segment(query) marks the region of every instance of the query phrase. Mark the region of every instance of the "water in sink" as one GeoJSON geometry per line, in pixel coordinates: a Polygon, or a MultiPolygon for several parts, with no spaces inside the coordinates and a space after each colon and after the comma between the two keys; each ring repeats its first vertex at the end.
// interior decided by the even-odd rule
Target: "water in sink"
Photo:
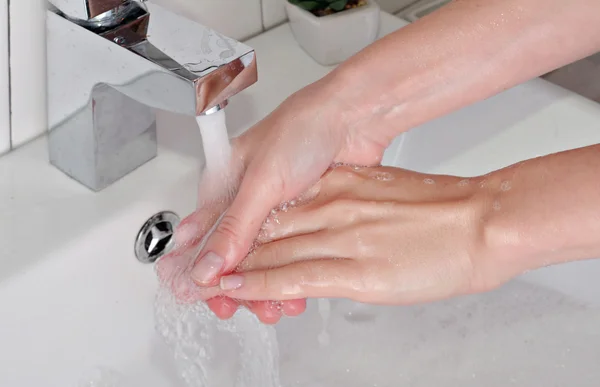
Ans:
{"type": "MultiPolygon", "coordinates": [[[[260,323],[256,317],[246,310],[241,310],[230,320],[222,321],[215,317],[204,302],[187,303],[177,299],[172,290],[172,278],[161,278],[163,283],[156,297],[155,310],[155,318],[157,331],[171,351],[175,359],[177,371],[187,387],[219,387],[224,386],[247,387],[279,387],[278,358],[278,347],[274,328],[260,323]]],[[[199,192],[200,205],[208,203],[212,200],[221,199],[224,193],[231,195],[235,189],[235,177],[229,173],[236,170],[235,166],[230,165],[232,158],[226,125],[224,110],[209,115],[198,117],[197,121],[202,135],[206,164],[201,181],[201,188],[199,192]]],[[[189,276],[189,266],[202,248],[203,242],[199,246],[183,253],[186,257],[181,260],[188,268],[171,271],[170,276],[189,276]]],[[[175,281],[193,286],[189,277],[175,281]]]]}

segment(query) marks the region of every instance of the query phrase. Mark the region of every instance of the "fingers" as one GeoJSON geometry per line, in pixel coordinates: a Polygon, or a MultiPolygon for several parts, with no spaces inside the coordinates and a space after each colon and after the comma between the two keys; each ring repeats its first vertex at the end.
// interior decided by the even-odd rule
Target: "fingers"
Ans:
{"type": "Polygon", "coordinates": [[[274,242],[261,245],[240,264],[235,272],[244,272],[268,269],[284,266],[301,261],[313,260],[327,258],[346,258],[346,249],[340,245],[341,241],[336,232],[328,231],[323,231],[315,233],[289,238],[283,239],[274,242]]]}
{"type": "Polygon", "coordinates": [[[207,305],[219,319],[226,320],[232,318],[241,304],[257,316],[262,323],[269,324],[274,324],[278,322],[282,316],[280,309],[272,302],[263,301],[259,302],[247,301],[240,301],[232,299],[228,297],[219,296],[210,299],[206,301],[207,305]]]}
{"type": "Polygon", "coordinates": [[[214,297],[206,301],[207,305],[217,317],[223,320],[231,319],[236,312],[240,304],[236,301],[228,297],[214,297]]]}
{"type": "Polygon", "coordinates": [[[280,304],[275,302],[269,301],[258,301],[254,302],[251,302],[248,308],[251,312],[255,314],[260,321],[265,324],[276,324],[280,320],[282,316],[282,312],[280,304]]]}
{"type": "Polygon", "coordinates": [[[222,296],[218,296],[207,300],[207,304],[217,317],[224,320],[232,318],[238,309],[240,304],[248,309],[258,317],[261,322],[268,324],[274,324],[278,322],[282,316],[293,317],[298,316],[306,310],[306,299],[283,301],[285,302],[263,301],[241,301],[222,296]]]}
{"type": "Polygon", "coordinates": [[[266,243],[275,240],[313,233],[324,229],[335,223],[332,212],[328,207],[320,208],[316,211],[310,206],[291,209],[287,212],[279,212],[271,216],[265,224],[257,240],[261,243],[266,243]]]}
{"type": "Polygon", "coordinates": [[[292,300],[280,301],[282,314],[283,316],[292,317],[298,316],[305,312],[306,308],[306,299],[296,299],[292,300]]]}
{"type": "Polygon", "coordinates": [[[231,272],[247,254],[251,245],[258,234],[260,227],[270,211],[274,207],[282,201],[283,186],[271,177],[267,177],[248,172],[242,183],[238,194],[230,207],[226,212],[214,231],[209,237],[191,274],[193,279],[201,286],[210,286],[224,272],[231,272]],[[258,180],[261,184],[255,184],[258,180]]]}
{"type": "Polygon", "coordinates": [[[276,240],[280,240],[317,232],[322,230],[331,229],[338,229],[361,220],[377,220],[386,209],[382,209],[379,205],[359,200],[335,198],[333,200],[325,203],[319,202],[309,205],[305,207],[295,208],[288,211],[275,214],[263,228],[257,240],[261,243],[267,243],[276,240]]]}
{"type": "Polygon", "coordinates": [[[302,298],[330,297],[335,298],[352,298],[358,292],[365,288],[360,267],[355,261],[343,259],[328,259],[324,260],[298,262],[287,266],[269,270],[260,270],[242,273],[238,273],[222,277],[220,282],[221,288],[229,297],[246,300],[288,300],[302,298]]]}
{"type": "Polygon", "coordinates": [[[171,290],[176,299],[180,302],[187,303],[194,303],[198,301],[204,301],[222,293],[218,287],[209,287],[201,288],[191,279],[190,274],[191,266],[199,248],[197,245],[181,245],[167,255],[161,258],[156,264],[156,271],[160,284],[171,290]]]}
{"type": "Polygon", "coordinates": [[[199,243],[209,229],[215,222],[218,218],[219,214],[226,208],[223,207],[220,211],[214,206],[210,206],[206,207],[200,208],[182,220],[176,228],[174,236],[176,246],[180,246],[185,245],[189,246],[199,243]]]}

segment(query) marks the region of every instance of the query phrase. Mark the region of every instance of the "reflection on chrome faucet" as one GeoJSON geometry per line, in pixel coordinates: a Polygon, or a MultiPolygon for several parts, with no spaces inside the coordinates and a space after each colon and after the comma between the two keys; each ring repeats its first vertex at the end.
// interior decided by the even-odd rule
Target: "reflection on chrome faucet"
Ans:
{"type": "Polygon", "coordinates": [[[257,74],[254,50],[249,47],[189,20],[169,12],[157,5],[125,0],[50,0],[47,23],[49,150],[51,163],[76,180],[95,191],[101,190],[156,156],[157,151],[155,115],[154,108],[192,116],[198,116],[220,110],[227,104],[227,99],[256,82],[257,74]]]}

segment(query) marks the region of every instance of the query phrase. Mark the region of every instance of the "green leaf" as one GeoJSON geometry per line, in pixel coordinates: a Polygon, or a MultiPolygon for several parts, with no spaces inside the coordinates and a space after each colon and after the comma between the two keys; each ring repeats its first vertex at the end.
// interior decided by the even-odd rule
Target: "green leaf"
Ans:
{"type": "Polygon", "coordinates": [[[319,4],[317,1],[300,1],[297,5],[302,8],[308,11],[311,11],[317,8],[318,8],[319,4]]]}
{"type": "Polygon", "coordinates": [[[342,11],[345,7],[348,1],[346,0],[337,0],[335,1],[330,3],[330,8],[337,12],[342,11]]]}

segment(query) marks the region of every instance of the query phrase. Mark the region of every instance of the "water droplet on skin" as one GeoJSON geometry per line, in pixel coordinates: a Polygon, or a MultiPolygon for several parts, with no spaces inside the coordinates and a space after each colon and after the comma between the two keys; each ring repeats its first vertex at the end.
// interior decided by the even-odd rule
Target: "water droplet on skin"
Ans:
{"type": "Polygon", "coordinates": [[[503,181],[500,187],[501,191],[505,192],[510,190],[511,188],[511,182],[509,181],[503,181]]]}
{"type": "Polygon", "coordinates": [[[461,187],[465,187],[465,186],[469,185],[470,181],[467,179],[462,179],[464,180],[459,181],[458,186],[461,187]]]}
{"type": "Polygon", "coordinates": [[[423,183],[430,185],[435,184],[435,181],[434,180],[430,178],[427,178],[423,180],[423,183]]]}
{"type": "Polygon", "coordinates": [[[493,204],[493,206],[492,206],[495,211],[499,211],[501,209],[501,205],[499,201],[497,200],[495,200],[493,204]]]}
{"type": "Polygon", "coordinates": [[[387,114],[387,118],[392,118],[398,115],[404,111],[405,109],[405,105],[396,105],[392,107],[387,114]]]}
{"type": "Polygon", "coordinates": [[[377,171],[369,173],[369,177],[380,181],[390,181],[394,179],[392,175],[391,174],[387,172],[382,172],[377,171]]]}
{"type": "Polygon", "coordinates": [[[278,311],[281,312],[283,311],[283,303],[280,301],[271,301],[271,306],[278,311]]]}
{"type": "Polygon", "coordinates": [[[485,179],[481,181],[479,185],[480,188],[485,188],[487,184],[487,179],[486,181],[485,179]]]}

